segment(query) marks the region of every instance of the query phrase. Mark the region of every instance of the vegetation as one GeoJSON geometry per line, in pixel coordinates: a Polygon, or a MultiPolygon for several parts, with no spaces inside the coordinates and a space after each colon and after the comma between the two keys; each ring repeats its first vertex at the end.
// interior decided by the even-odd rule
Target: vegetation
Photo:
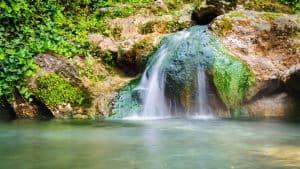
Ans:
{"type": "Polygon", "coordinates": [[[39,77],[37,80],[37,88],[35,92],[35,93],[39,100],[40,100],[44,103],[49,106],[53,105],[57,105],[65,103],[70,103],[76,105],[83,105],[88,103],[88,98],[86,92],[76,87],[72,86],[69,82],[58,75],[54,73],[52,73],[47,75],[39,77]]]}
{"type": "Polygon", "coordinates": [[[218,33],[224,36],[230,31],[231,31],[233,27],[232,22],[233,21],[229,21],[231,20],[226,17],[228,16],[223,16],[219,19],[221,20],[218,20],[215,22],[216,26],[217,30],[218,28],[218,33]]]}
{"type": "Polygon", "coordinates": [[[254,82],[254,78],[252,76],[249,69],[240,61],[227,53],[223,48],[216,49],[219,55],[215,60],[213,65],[213,69],[214,83],[216,87],[221,98],[227,107],[231,109],[234,116],[238,116],[238,110],[244,101],[249,88],[254,82]]]}
{"type": "Polygon", "coordinates": [[[55,54],[66,57],[70,57],[74,55],[89,56],[93,55],[91,47],[87,44],[87,36],[88,32],[99,32],[106,35],[111,35],[111,30],[105,26],[105,19],[115,17],[126,16],[134,12],[135,6],[142,6],[151,2],[150,0],[122,0],[118,1],[104,0],[75,0],[71,3],[67,0],[12,0],[5,0],[0,2],[0,93],[0,97],[8,98],[13,90],[19,90],[24,98],[29,99],[31,94],[25,85],[25,79],[33,75],[37,68],[31,58],[37,54],[46,52],[55,54]],[[105,7],[108,8],[115,8],[112,10],[98,10],[105,7]]]}
{"type": "MultiPolygon", "coordinates": [[[[252,0],[245,3],[245,8],[250,10],[254,10],[268,12],[278,12],[289,13],[293,13],[299,10],[299,0],[252,0]]],[[[242,3],[244,3],[244,0],[238,0],[242,3]]]]}
{"type": "Polygon", "coordinates": [[[300,0],[281,0],[279,1],[289,6],[295,11],[300,11],[300,0]]]}

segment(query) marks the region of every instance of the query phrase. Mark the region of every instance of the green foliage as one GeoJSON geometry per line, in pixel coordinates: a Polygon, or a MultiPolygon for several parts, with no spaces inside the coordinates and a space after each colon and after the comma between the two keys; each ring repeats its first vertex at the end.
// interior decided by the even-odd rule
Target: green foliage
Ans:
{"type": "Polygon", "coordinates": [[[24,79],[28,77],[32,76],[37,67],[33,62],[30,57],[30,52],[25,48],[26,49],[21,49],[17,51],[14,50],[4,49],[5,51],[3,52],[11,54],[8,57],[1,62],[0,71],[0,96],[6,96],[10,94],[12,90],[18,89],[20,94],[23,95],[24,98],[29,99],[29,98],[31,94],[27,88],[26,87],[24,79]]]}
{"type": "Polygon", "coordinates": [[[64,23],[66,20],[62,14],[63,8],[59,6],[55,5],[54,1],[49,0],[45,1],[12,0],[10,1],[4,1],[0,2],[0,52],[1,59],[0,66],[0,97],[8,97],[13,90],[18,89],[22,96],[27,99],[30,97],[30,93],[25,85],[25,79],[32,76],[37,69],[37,68],[32,59],[33,56],[39,53],[48,52],[52,52],[60,55],[69,56],[75,54],[85,54],[84,50],[80,48],[79,42],[83,43],[82,37],[80,37],[80,33],[76,32],[72,34],[67,34],[63,29],[68,29],[64,23]]]}
{"type": "Polygon", "coordinates": [[[88,32],[98,32],[107,35],[111,35],[112,31],[105,25],[105,19],[115,17],[126,16],[134,12],[135,6],[142,6],[153,1],[147,0],[120,0],[118,1],[106,0],[36,0],[4,0],[0,2],[0,97],[8,98],[14,89],[18,89],[24,98],[29,98],[30,94],[26,88],[25,83],[25,79],[33,75],[37,68],[31,58],[39,53],[52,53],[67,57],[71,57],[75,55],[88,56],[93,55],[90,47],[87,42],[87,38],[88,32]],[[102,12],[98,9],[106,7],[108,12],[102,12]],[[110,10],[111,7],[115,10],[110,10]]]}
{"type": "Polygon", "coordinates": [[[289,6],[295,11],[300,11],[300,0],[278,0],[281,2],[289,6]]]}
{"type": "Polygon", "coordinates": [[[39,77],[36,82],[37,88],[35,92],[37,98],[47,105],[57,105],[65,103],[70,103],[76,105],[82,105],[88,102],[87,95],[84,91],[72,86],[68,81],[62,78],[56,74],[52,73],[44,76],[39,77]]]}

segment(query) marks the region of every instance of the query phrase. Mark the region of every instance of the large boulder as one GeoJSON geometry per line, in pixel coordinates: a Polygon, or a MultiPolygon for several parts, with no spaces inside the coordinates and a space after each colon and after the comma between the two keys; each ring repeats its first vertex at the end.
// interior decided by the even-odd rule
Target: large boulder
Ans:
{"type": "Polygon", "coordinates": [[[106,70],[105,66],[93,58],[84,58],[76,57],[69,59],[63,58],[48,54],[40,54],[33,59],[40,68],[36,75],[28,81],[27,86],[33,94],[33,101],[29,102],[16,95],[12,104],[17,117],[22,118],[37,118],[44,117],[67,118],[74,118],[78,119],[89,118],[93,119],[108,116],[111,112],[111,103],[114,96],[114,92],[126,83],[129,79],[121,77],[117,75],[110,75],[110,72],[106,70]]]}
{"type": "Polygon", "coordinates": [[[284,114],[296,113],[295,109],[297,102],[295,98],[299,97],[299,83],[300,43],[300,22],[299,15],[290,15],[278,13],[272,13],[248,11],[235,11],[218,17],[209,25],[210,29],[220,40],[226,50],[233,57],[234,61],[230,62],[224,61],[214,67],[215,84],[222,99],[229,108],[236,112],[244,105],[243,112],[249,112],[248,116],[281,116],[284,114]],[[237,70],[233,65],[236,64],[242,64],[246,73],[242,75],[236,74],[237,70]],[[235,102],[232,101],[238,97],[231,95],[236,91],[242,91],[239,99],[235,102]],[[256,113],[252,110],[256,107],[260,110],[256,113]],[[215,80],[223,75],[222,81],[215,80]],[[241,82],[248,85],[246,88],[241,82]],[[230,93],[225,89],[231,89],[230,93]]]}

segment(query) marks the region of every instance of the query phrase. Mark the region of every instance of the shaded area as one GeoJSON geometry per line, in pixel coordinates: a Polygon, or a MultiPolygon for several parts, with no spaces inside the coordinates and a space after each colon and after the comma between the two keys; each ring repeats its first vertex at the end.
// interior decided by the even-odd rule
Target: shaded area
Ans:
{"type": "Polygon", "coordinates": [[[8,103],[6,99],[0,99],[0,121],[3,120],[11,120],[16,118],[16,115],[11,105],[11,104],[8,103]]]}

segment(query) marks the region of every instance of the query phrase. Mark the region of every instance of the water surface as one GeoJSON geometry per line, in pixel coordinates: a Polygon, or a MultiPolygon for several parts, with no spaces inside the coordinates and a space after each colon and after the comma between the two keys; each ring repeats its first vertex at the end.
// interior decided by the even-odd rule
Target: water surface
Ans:
{"type": "Polygon", "coordinates": [[[241,121],[209,120],[170,119],[166,120],[140,121],[28,121],[17,120],[10,122],[0,122],[0,168],[27,169],[51,169],[55,168],[64,169],[70,168],[75,169],[83,168],[88,169],[208,169],[291,169],[300,168],[300,124],[268,121],[241,121]]]}

